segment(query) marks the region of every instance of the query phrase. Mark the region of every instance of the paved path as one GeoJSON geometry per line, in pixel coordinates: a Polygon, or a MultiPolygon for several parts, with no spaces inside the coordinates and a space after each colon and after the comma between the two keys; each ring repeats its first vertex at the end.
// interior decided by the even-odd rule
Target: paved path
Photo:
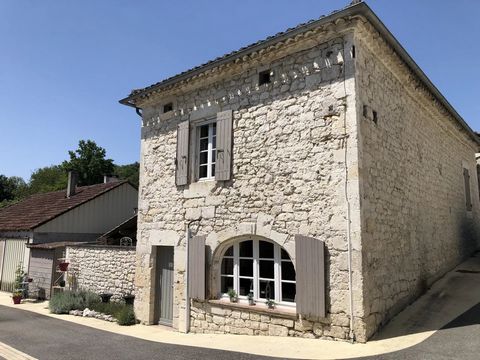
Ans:
{"type": "Polygon", "coordinates": [[[402,350],[386,354],[368,357],[357,358],[363,360],[408,360],[412,359],[433,360],[448,360],[452,359],[471,360],[476,360],[480,359],[480,303],[479,303],[436,332],[432,336],[420,343],[412,347],[402,350]]]}
{"type": "MultiPolygon", "coordinates": [[[[13,309],[10,307],[0,306],[0,342],[35,358],[52,360],[61,359],[87,359],[91,360],[98,359],[104,360],[111,359],[149,359],[166,359],[170,360],[183,359],[230,359],[249,360],[274,359],[274,358],[250,355],[242,353],[152,342],[132,337],[114,334],[61,320],[51,318],[31,312],[13,309]]],[[[252,338],[252,341],[262,341],[258,338],[252,338]]]]}

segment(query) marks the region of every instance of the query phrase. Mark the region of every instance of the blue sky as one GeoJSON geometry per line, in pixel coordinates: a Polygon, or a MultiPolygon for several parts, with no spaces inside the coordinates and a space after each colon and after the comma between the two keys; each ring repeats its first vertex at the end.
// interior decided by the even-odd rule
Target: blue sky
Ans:
{"type": "MultiPolygon", "coordinates": [[[[140,122],[133,109],[120,105],[117,101],[130,93],[131,89],[143,87],[297,24],[345,6],[350,1],[288,0],[211,0],[207,1],[99,0],[1,0],[0,8],[0,174],[21,176],[27,179],[36,168],[59,163],[66,159],[68,150],[76,149],[79,139],[92,139],[107,150],[107,155],[119,165],[139,161],[140,137],[140,122]]],[[[480,1],[468,0],[449,0],[399,1],[372,0],[367,2],[444,95],[475,131],[480,129],[480,72],[478,68],[480,51],[478,46],[480,1]]]]}

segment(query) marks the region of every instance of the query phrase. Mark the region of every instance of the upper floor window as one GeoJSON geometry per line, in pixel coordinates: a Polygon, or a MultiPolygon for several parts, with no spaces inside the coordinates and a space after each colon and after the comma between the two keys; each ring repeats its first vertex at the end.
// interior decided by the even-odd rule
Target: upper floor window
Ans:
{"type": "Polygon", "coordinates": [[[295,303],[296,289],[296,276],[293,264],[287,252],[278,245],[269,241],[255,240],[245,240],[234,244],[227,249],[223,257],[221,267],[221,288],[222,296],[227,296],[228,289],[234,289],[237,294],[240,301],[246,301],[250,292],[258,302],[264,302],[269,299],[274,300],[277,304],[286,305],[292,305],[295,303]]]}
{"type": "Polygon", "coordinates": [[[198,176],[199,180],[211,179],[215,178],[216,150],[216,124],[217,123],[213,122],[208,124],[202,125],[197,127],[198,137],[198,176]]]}

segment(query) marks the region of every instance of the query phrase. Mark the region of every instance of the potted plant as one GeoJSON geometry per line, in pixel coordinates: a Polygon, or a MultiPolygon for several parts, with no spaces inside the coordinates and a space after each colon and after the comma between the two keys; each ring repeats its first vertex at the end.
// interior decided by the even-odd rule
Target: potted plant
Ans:
{"type": "Polygon", "coordinates": [[[62,258],[59,259],[59,264],[58,264],[60,271],[67,271],[69,263],[66,259],[62,258]]]}
{"type": "Polygon", "coordinates": [[[21,290],[16,289],[12,294],[13,303],[16,304],[20,304],[23,297],[23,294],[21,290]]]}
{"type": "Polygon", "coordinates": [[[269,309],[274,309],[275,307],[275,301],[274,301],[271,299],[267,299],[266,304],[267,305],[269,309]]]}
{"type": "Polygon", "coordinates": [[[232,288],[230,288],[227,293],[230,299],[230,302],[234,303],[237,302],[238,299],[236,291],[232,288]]]}
{"type": "Polygon", "coordinates": [[[61,287],[65,287],[66,283],[65,280],[60,280],[59,283],[60,288],[61,287]]]}
{"type": "Polygon", "coordinates": [[[248,298],[248,302],[250,306],[255,305],[254,294],[253,296],[253,291],[250,291],[247,297],[248,298]]]}

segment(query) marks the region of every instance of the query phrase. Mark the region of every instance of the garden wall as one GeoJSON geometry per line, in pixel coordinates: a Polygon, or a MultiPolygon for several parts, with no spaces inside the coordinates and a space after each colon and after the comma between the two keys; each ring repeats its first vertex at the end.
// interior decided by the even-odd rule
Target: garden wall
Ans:
{"type": "Polygon", "coordinates": [[[115,246],[87,245],[79,246],[67,246],[67,257],[70,261],[69,274],[73,279],[72,285],[79,289],[84,289],[99,293],[113,293],[112,300],[119,300],[126,295],[134,294],[135,260],[135,247],[115,246]]]}

